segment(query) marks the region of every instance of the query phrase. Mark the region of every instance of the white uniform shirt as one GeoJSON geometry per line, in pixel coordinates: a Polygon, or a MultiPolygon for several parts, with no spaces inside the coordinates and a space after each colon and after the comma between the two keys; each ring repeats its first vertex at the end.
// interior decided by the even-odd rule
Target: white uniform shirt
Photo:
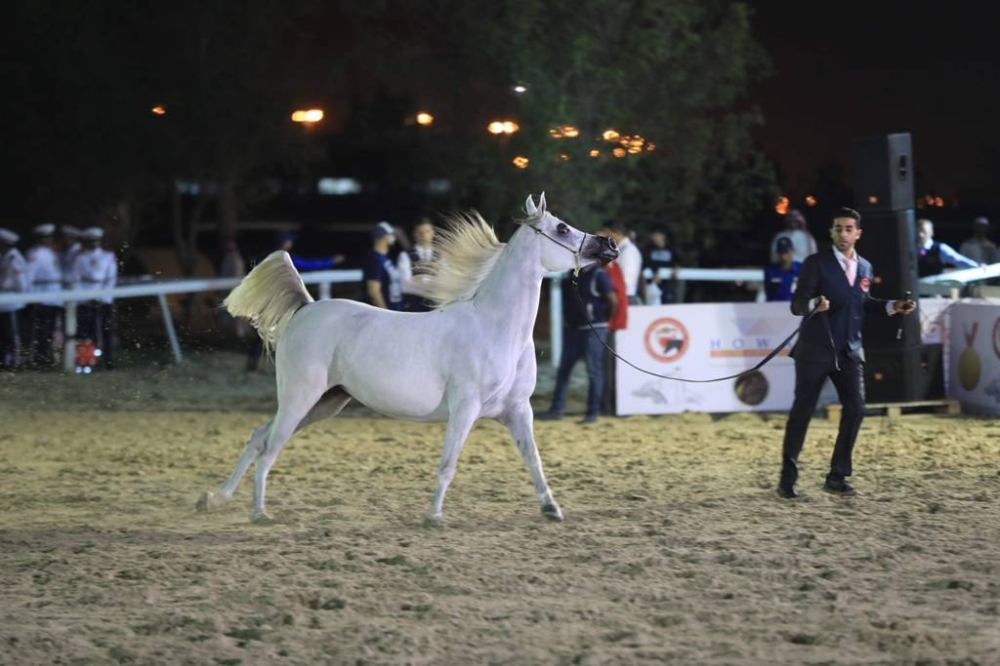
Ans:
{"type": "MultiPolygon", "coordinates": [[[[25,259],[17,248],[11,247],[0,258],[0,293],[23,293],[28,291],[28,285],[25,259]]],[[[22,302],[12,304],[0,304],[0,312],[10,312],[20,310],[25,306],[22,302]]]]}
{"type": "Polygon", "coordinates": [[[64,282],[67,287],[70,287],[72,282],[72,272],[74,263],[77,256],[82,250],[82,246],[79,241],[75,241],[67,248],[63,252],[61,256],[61,267],[63,274],[64,282]]]}
{"type": "MultiPolygon", "coordinates": [[[[401,283],[401,290],[403,294],[411,294],[419,296],[424,295],[421,283],[424,276],[419,274],[414,277],[413,268],[413,262],[408,252],[401,252],[397,259],[396,267],[400,275],[401,283]]],[[[428,263],[434,260],[434,249],[432,245],[424,245],[416,244],[414,247],[419,259],[418,265],[428,263]]]]}
{"type": "Polygon", "coordinates": [[[626,290],[626,294],[630,297],[639,295],[638,288],[643,261],[641,252],[635,244],[629,238],[625,238],[618,244],[619,254],[618,261],[621,268],[626,290]]]}
{"type": "MultiPolygon", "coordinates": [[[[62,290],[62,271],[59,258],[53,249],[39,244],[30,249],[27,256],[27,272],[28,290],[33,293],[58,292],[62,290]]],[[[41,302],[42,305],[63,306],[62,301],[55,299],[41,302]]]]}
{"type": "MultiPolygon", "coordinates": [[[[83,249],[74,260],[71,281],[73,289],[97,289],[113,287],[117,284],[117,262],[114,253],[100,248],[83,249]]],[[[113,302],[113,297],[105,296],[97,300],[109,304],[113,302]]]]}

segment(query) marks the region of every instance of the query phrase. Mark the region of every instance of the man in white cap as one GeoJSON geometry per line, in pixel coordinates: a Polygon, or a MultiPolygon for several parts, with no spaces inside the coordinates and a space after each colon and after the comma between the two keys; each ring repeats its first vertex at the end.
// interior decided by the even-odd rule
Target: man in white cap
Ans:
{"type": "Polygon", "coordinates": [[[398,311],[402,309],[402,294],[400,273],[388,255],[390,249],[394,243],[396,234],[395,229],[387,222],[378,222],[371,234],[373,244],[371,252],[367,256],[363,269],[363,279],[365,287],[365,301],[377,307],[398,311]]]}
{"type": "MultiPolygon", "coordinates": [[[[117,262],[114,253],[102,249],[103,230],[98,227],[90,227],[83,231],[84,246],[74,261],[71,280],[74,289],[97,289],[114,287],[117,282],[117,262]]],[[[80,302],[78,306],[78,321],[77,338],[92,340],[101,351],[102,365],[109,370],[114,368],[114,321],[113,300],[112,296],[103,296],[91,301],[80,302]]]]}
{"type": "MultiPolygon", "coordinates": [[[[43,293],[60,292],[62,288],[62,271],[59,258],[55,250],[55,224],[46,223],[35,226],[33,231],[36,241],[26,254],[28,291],[34,294],[43,293]]],[[[28,306],[29,330],[27,364],[32,367],[45,368],[54,364],[53,347],[57,323],[62,312],[63,302],[56,298],[44,301],[32,303],[28,306]]]]}
{"type": "MultiPolygon", "coordinates": [[[[7,228],[0,228],[0,294],[22,293],[28,290],[25,258],[16,247],[20,236],[7,228]]],[[[20,366],[21,348],[18,312],[24,308],[24,303],[0,303],[0,370],[15,370],[20,366]]]]}
{"type": "Polygon", "coordinates": [[[61,241],[59,245],[59,252],[65,287],[70,289],[70,274],[76,257],[83,247],[81,242],[83,231],[74,226],[68,225],[61,225],[59,231],[60,231],[61,241]]]}

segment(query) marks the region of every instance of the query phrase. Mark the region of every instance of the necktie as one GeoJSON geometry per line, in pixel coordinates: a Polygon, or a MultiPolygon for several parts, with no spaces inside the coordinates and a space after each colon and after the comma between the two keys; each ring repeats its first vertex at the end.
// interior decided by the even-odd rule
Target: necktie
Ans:
{"type": "Polygon", "coordinates": [[[849,284],[853,286],[855,281],[856,273],[856,261],[849,259],[845,257],[844,262],[845,274],[847,278],[849,284]]]}

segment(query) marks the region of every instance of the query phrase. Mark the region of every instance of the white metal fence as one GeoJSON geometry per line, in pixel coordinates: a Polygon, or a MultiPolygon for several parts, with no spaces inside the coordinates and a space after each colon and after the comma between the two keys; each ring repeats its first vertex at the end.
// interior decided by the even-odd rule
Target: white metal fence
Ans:
{"type": "MultiPolygon", "coordinates": [[[[76,328],[76,303],[109,296],[118,299],[141,297],[157,297],[174,360],[179,363],[183,357],[166,296],[176,294],[229,291],[239,284],[240,278],[215,278],[208,279],[152,280],[105,289],[80,289],[41,293],[0,293],[0,304],[64,301],[66,305],[65,331],[67,348],[63,352],[64,368],[69,371],[74,370],[75,354],[72,346],[76,328]]],[[[920,279],[920,296],[940,295],[957,297],[961,289],[967,284],[1000,276],[1000,264],[994,264],[920,279]]],[[[676,275],[678,280],[693,281],[741,282],[752,284],[763,284],[763,268],[727,269],[678,268],[676,275]]],[[[558,281],[565,273],[548,274],[550,301],[550,363],[557,366],[561,351],[562,329],[562,293],[558,281]]],[[[341,283],[359,283],[362,279],[362,270],[351,269],[306,272],[301,274],[304,283],[318,285],[319,299],[331,298],[331,285],[341,283]]],[[[671,271],[661,270],[661,278],[670,279],[671,271]]],[[[759,289],[758,300],[763,300],[763,289],[759,289]]]]}

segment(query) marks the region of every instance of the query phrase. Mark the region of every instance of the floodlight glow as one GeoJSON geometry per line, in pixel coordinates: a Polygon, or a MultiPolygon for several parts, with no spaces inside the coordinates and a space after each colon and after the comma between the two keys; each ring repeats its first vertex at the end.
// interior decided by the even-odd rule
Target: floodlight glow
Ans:
{"type": "Polygon", "coordinates": [[[320,121],[324,118],[324,112],[319,109],[310,109],[308,110],[297,110],[291,114],[291,119],[293,122],[306,123],[312,123],[320,121]]]}

